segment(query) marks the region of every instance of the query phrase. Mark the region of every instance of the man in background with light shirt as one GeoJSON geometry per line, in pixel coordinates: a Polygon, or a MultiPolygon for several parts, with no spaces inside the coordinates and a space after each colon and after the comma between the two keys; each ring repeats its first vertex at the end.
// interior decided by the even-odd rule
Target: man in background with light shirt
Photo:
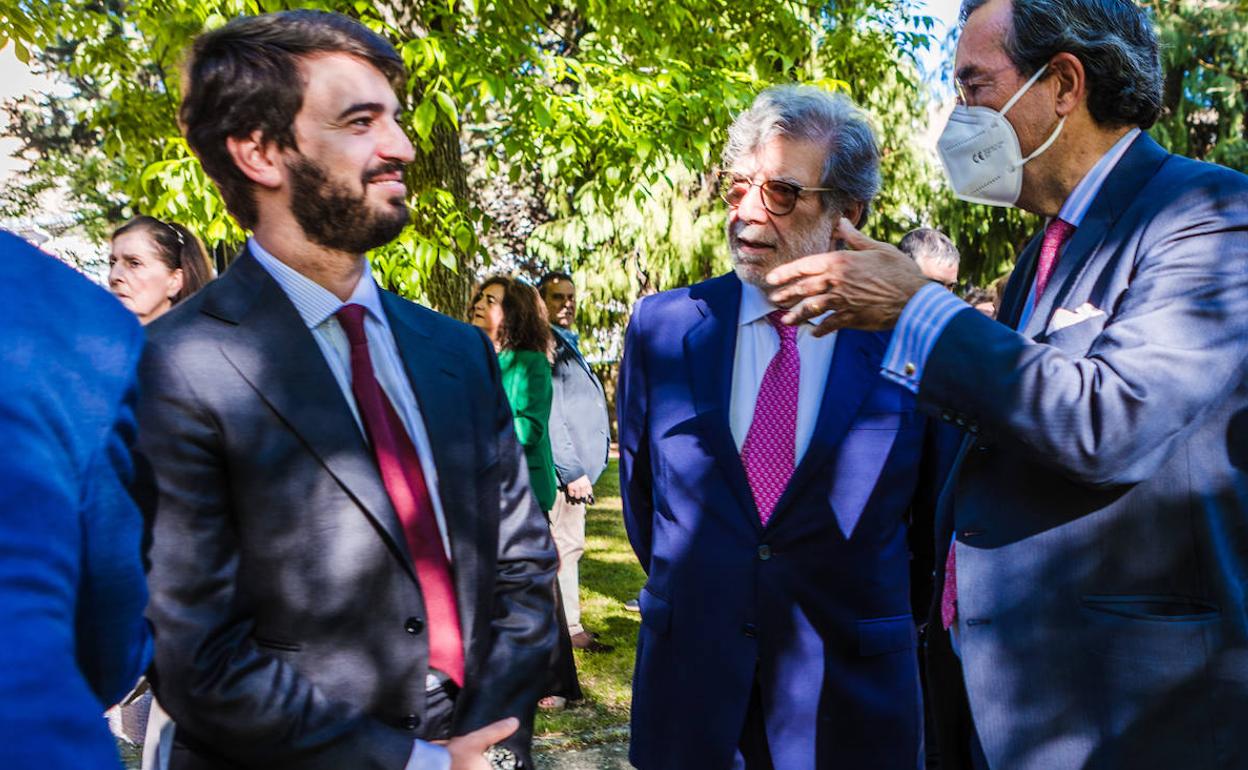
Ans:
{"type": "Polygon", "coordinates": [[[377,288],[363,253],[394,238],[408,221],[403,171],[414,151],[400,124],[395,87],[406,81],[400,56],[386,41],[346,17],[309,10],[239,18],[197,39],[188,60],[180,117],[185,135],[237,220],[254,235],[223,277],[152,325],[141,370],[140,445],[156,474],[149,615],[157,632],[153,687],[177,725],[171,770],[280,767],[295,770],[486,770],[499,742],[527,765],[532,718],[555,630],[552,598],[555,558],[546,523],[532,496],[492,346],[478,331],[377,288]]]}
{"type": "Polygon", "coordinates": [[[881,372],[914,392],[923,407],[969,432],[937,518],[938,576],[929,643],[929,669],[941,744],[941,766],[1041,770],[1055,768],[1220,769],[1248,767],[1243,727],[1248,704],[1248,480],[1235,448],[1243,445],[1248,401],[1248,178],[1229,170],[1171,155],[1143,133],[1160,114],[1162,87],[1157,38],[1143,9],[1125,0],[965,0],[955,66],[961,98],[938,145],[955,193],[966,200],[1019,207],[1047,218],[1043,230],[1021,255],[995,323],[929,281],[895,248],[865,238],[843,221],[838,231],[853,250],[821,254],[780,268],[769,275],[773,301],[794,308],[789,324],[836,309],[820,330],[896,328],[881,372]]]}

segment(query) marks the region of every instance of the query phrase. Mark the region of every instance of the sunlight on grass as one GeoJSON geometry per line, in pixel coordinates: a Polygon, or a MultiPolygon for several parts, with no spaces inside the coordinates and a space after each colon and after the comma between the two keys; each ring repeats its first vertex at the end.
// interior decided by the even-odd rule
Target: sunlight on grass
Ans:
{"type": "Polygon", "coordinates": [[[640,617],[624,609],[623,602],[637,595],[646,578],[628,543],[623,526],[618,488],[617,463],[613,460],[595,487],[597,503],[589,509],[587,517],[587,549],[580,563],[582,622],[587,629],[599,634],[599,640],[614,647],[611,652],[588,653],[576,651],[577,670],[586,699],[562,712],[539,712],[535,733],[539,738],[567,745],[620,739],[620,731],[628,722],[635,645],[640,617]]]}

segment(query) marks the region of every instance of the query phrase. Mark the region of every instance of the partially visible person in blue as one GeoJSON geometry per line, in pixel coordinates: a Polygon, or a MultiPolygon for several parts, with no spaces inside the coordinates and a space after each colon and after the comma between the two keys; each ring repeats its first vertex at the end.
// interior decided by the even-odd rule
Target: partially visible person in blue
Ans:
{"type": "Polygon", "coordinates": [[[116,747],[101,713],[132,689],[150,659],[150,635],[143,613],[147,598],[141,555],[142,518],[127,489],[134,475],[130,446],[135,434],[133,410],[137,364],[144,337],[138,322],[120,303],[68,267],[11,234],[0,232],[0,467],[0,691],[0,766],[8,770],[75,770],[120,767],[116,747]]]}
{"type": "Polygon", "coordinates": [[[768,269],[831,247],[835,223],[843,216],[861,223],[880,185],[878,148],[866,118],[847,98],[805,85],[765,90],[731,127],[718,189],[728,205],[728,240],[736,272],[643,299],[635,308],[628,329],[617,396],[624,519],[633,548],[645,570],[633,700],[631,762],[642,770],[831,770],[843,768],[917,769],[922,763],[922,716],[907,534],[910,520],[930,522],[943,469],[933,422],[917,412],[913,393],[878,375],[889,335],[854,331],[817,339],[813,324],[787,328],[761,286],[768,269]]]}

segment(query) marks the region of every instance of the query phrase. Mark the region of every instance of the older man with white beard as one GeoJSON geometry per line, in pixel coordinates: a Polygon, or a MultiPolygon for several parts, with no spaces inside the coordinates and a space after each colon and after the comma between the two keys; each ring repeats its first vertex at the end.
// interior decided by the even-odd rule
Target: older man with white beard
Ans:
{"type": "Polygon", "coordinates": [[[851,331],[816,339],[812,325],[786,327],[760,287],[769,269],[830,247],[839,217],[862,223],[879,186],[879,153],[869,125],[849,100],[814,87],[786,86],[766,90],[731,126],[718,187],[726,203],[734,273],[646,298],[636,306],[629,327],[618,394],[623,510],[631,543],[649,578],[640,598],[642,614],[634,689],[631,760],[641,770],[759,768],[919,767],[921,708],[911,604],[908,529],[913,515],[929,521],[940,471],[937,435],[915,409],[914,394],[877,374],[889,335],[851,331]]]}

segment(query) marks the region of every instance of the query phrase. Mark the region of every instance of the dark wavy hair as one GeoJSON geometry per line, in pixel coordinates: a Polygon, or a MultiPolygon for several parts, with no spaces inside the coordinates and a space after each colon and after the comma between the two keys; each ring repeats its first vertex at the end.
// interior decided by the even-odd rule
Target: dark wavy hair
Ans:
{"type": "Polygon", "coordinates": [[[472,309],[481,298],[487,288],[495,285],[503,287],[504,294],[502,304],[503,320],[499,333],[499,345],[501,350],[528,350],[540,352],[549,358],[553,348],[553,337],[546,314],[545,305],[536,289],[527,283],[508,276],[496,275],[488,278],[481,283],[469,304],[468,313],[470,317],[472,309]]]}
{"type": "Polygon", "coordinates": [[[225,140],[246,137],[259,130],[264,140],[276,142],[281,148],[297,148],[292,125],[301,107],[305,85],[299,67],[302,58],[321,53],[344,53],[360,58],[377,68],[399,92],[406,83],[406,71],[401,57],[388,41],[345,15],[313,10],[293,10],[239,17],[196,38],[183,71],[183,97],[179,110],[179,121],[188,143],[219,189],[229,211],[244,228],[253,228],[258,214],[250,180],[236,167],[225,140]]]}
{"type": "Polygon", "coordinates": [[[181,224],[166,222],[150,216],[138,215],[116,229],[111,236],[112,241],[126,232],[136,231],[145,233],[151,240],[160,259],[171,271],[181,269],[183,274],[182,290],[170,301],[175,304],[192,295],[213,279],[213,272],[203,245],[193,233],[181,224]]]}
{"type": "MultiPolygon", "coordinates": [[[[1162,105],[1162,73],[1157,36],[1146,11],[1131,0],[1012,0],[1012,26],[1003,44],[1004,50],[1021,75],[1030,76],[1057,54],[1068,51],[1079,59],[1086,73],[1088,109],[1095,121],[1104,126],[1137,126],[1146,130],[1158,120],[1162,105]]],[[[963,23],[988,0],[963,0],[959,17],[963,23]]]]}

